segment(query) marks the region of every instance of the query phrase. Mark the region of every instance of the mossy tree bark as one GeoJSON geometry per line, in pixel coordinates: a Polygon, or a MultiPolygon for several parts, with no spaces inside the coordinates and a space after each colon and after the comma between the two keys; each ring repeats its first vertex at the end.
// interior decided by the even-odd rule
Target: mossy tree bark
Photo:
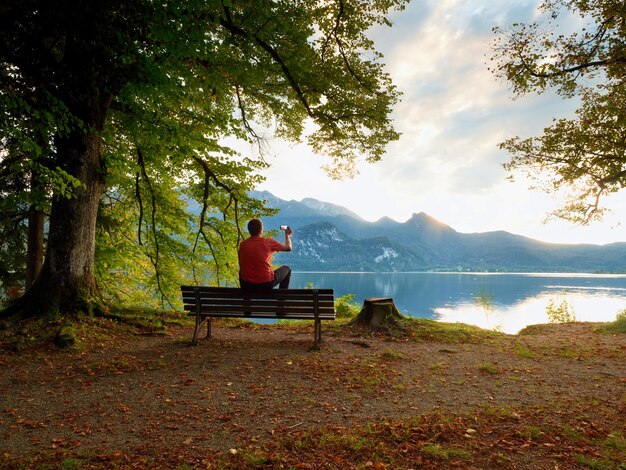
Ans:
{"type": "Polygon", "coordinates": [[[392,298],[365,298],[362,309],[359,314],[347,324],[351,326],[367,327],[370,332],[387,331],[394,328],[402,328],[400,321],[403,317],[395,305],[392,298]]]}

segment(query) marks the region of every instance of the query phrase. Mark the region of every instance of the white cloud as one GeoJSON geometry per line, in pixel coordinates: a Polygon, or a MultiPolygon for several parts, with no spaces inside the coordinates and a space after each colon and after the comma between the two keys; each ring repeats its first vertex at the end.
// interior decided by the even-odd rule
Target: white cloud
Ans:
{"type": "MultiPolygon", "coordinates": [[[[496,146],[508,137],[536,135],[555,118],[572,115],[577,103],[564,101],[553,94],[525,97],[513,101],[507,84],[496,80],[486,66],[493,26],[533,20],[539,0],[439,0],[424,0],[412,4],[392,17],[394,29],[378,28],[372,32],[373,39],[385,56],[387,68],[404,97],[392,115],[402,139],[390,145],[386,156],[377,164],[360,166],[361,173],[355,179],[339,182],[328,179],[320,168],[326,159],[313,156],[305,145],[291,146],[278,142],[272,144],[272,167],[267,173],[268,180],[262,187],[285,199],[313,197],[343,205],[372,221],[385,215],[404,221],[414,212],[425,211],[460,231],[505,230],[548,241],[603,243],[618,240],[626,240],[626,228],[617,225],[618,216],[609,216],[606,223],[587,228],[573,227],[562,222],[542,225],[546,213],[557,207],[560,201],[543,193],[529,190],[526,182],[509,183],[501,165],[509,156],[496,146]]],[[[618,214],[626,208],[626,195],[618,195],[610,200],[618,214]]]]}

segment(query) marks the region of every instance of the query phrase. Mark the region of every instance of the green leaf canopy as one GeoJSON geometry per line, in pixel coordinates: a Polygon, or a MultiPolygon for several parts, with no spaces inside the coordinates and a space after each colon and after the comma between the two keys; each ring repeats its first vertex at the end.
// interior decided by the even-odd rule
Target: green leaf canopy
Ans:
{"type": "Polygon", "coordinates": [[[402,9],[406,0],[337,1],[201,0],[105,0],[94,2],[71,0],[7,0],[0,5],[0,150],[0,178],[27,183],[0,190],[0,196],[26,204],[34,200],[49,213],[50,229],[40,290],[53,283],[70,288],[55,304],[68,304],[84,290],[93,292],[95,272],[101,285],[122,292],[130,277],[158,290],[161,302],[170,302],[176,284],[192,277],[228,282],[237,277],[233,253],[241,236],[240,219],[263,213],[262,204],[247,197],[247,192],[259,183],[264,161],[240,155],[230,143],[236,140],[262,144],[262,129],[271,129],[276,136],[296,141],[306,138],[316,152],[332,158],[329,173],[337,178],[352,172],[358,156],[373,162],[380,159],[388,142],[398,138],[388,116],[399,97],[366,31],[374,25],[389,24],[386,14],[392,8],[402,9]]]}

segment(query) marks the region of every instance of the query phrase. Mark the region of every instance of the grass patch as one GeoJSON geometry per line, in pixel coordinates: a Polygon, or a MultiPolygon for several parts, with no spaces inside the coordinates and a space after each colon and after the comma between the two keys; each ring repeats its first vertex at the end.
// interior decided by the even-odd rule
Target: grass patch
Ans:
{"type": "Polygon", "coordinates": [[[422,452],[428,456],[438,460],[444,460],[446,461],[462,459],[467,459],[471,457],[471,453],[463,449],[450,448],[446,448],[440,445],[436,444],[428,444],[422,448],[422,452]]]}
{"type": "Polygon", "coordinates": [[[537,427],[531,426],[529,427],[528,427],[522,432],[522,436],[528,440],[535,441],[537,441],[544,433],[542,430],[537,427]]]}
{"type": "Polygon", "coordinates": [[[461,323],[451,323],[439,322],[432,320],[414,318],[410,318],[404,321],[404,322],[413,339],[418,341],[423,340],[432,340],[444,343],[452,344],[461,343],[483,343],[503,337],[503,333],[482,329],[478,327],[461,323]]]}
{"type": "Polygon", "coordinates": [[[381,358],[386,359],[402,359],[403,355],[400,353],[390,349],[385,349],[380,355],[381,358]]]}
{"type": "Polygon", "coordinates": [[[477,367],[480,371],[491,375],[495,375],[499,373],[499,372],[496,366],[490,363],[484,363],[486,364],[481,364],[477,367]]]}
{"type": "Polygon", "coordinates": [[[626,451],[626,439],[622,433],[618,431],[612,433],[607,437],[605,441],[605,445],[610,448],[620,451],[626,451]]]}
{"type": "Polygon", "coordinates": [[[548,333],[549,331],[553,329],[552,325],[548,324],[536,324],[532,325],[528,325],[517,333],[521,336],[528,335],[539,335],[548,333]]]}
{"type": "Polygon", "coordinates": [[[579,352],[569,348],[561,348],[556,351],[556,356],[568,359],[572,359],[580,357],[581,354],[579,352]]]}
{"type": "Polygon", "coordinates": [[[561,430],[561,435],[568,439],[568,440],[577,444],[585,441],[586,439],[584,432],[579,429],[573,428],[569,426],[564,426],[561,430]]]}
{"type": "Polygon", "coordinates": [[[515,353],[518,357],[528,359],[533,359],[537,357],[539,355],[524,345],[518,343],[516,347],[515,353]]]}
{"type": "Polygon", "coordinates": [[[82,468],[83,468],[83,462],[80,460],[73,458],[69,458],[62,460],[60,463],[60,468],[64,470],[78,470],[82,468]]]}
{"type": "Polygon", "coordinates": [[[500,452],[496,452],[498,453],[494,453],[490,458],[490,461],[494,463],[499,466],[503,466],[510,463],[511,462],[511,458],[504,454],[500,452]]]}
{"type": "Polygon", "coordinates": [[[262,455],[259,455],[255,453],[244,453],[246,463],[253,468],[257,468],[271,464],[271,460],[266,457],[262,455]]]}
{"type": "Polygon", "coordinates": [[[596,331],[607,334],[626,334],[626,310],[622,310],[617,316],[615,321],[606,323],[601,325],[595,326],[594,329],[596,331]]]}
{"type": "Polygon", "coordinates": [[[485,405],[482,410],[482,413],[489,418],[495,418],[506,419],[519,417],[519,413],[510,406],[508,405],[485,405]]]}
{"type": "Polygon", "coordinates": [[[574,457],[575,462],[588,468],[594,470],[607,470],[617,468],[614,463],[609,460],[587,456],[582,454],[576,454],[574,457]]]}
{"type": "Polygon", "coordinates": [[[429,363],[427,368],[435,373],[442,373],[444,372],[446,367],[444,364],[440,363],[429,363]]]}

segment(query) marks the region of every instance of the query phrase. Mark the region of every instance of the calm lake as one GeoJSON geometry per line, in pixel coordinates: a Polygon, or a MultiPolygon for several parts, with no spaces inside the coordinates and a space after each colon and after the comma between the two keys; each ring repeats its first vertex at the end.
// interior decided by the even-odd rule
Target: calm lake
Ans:
{"type": "Polygon", "coordinates": [[[399,310],[407,315],[449,322],[461,322],[514,334],[529,324],[548,323],[550,305],[558,307],[566,304],[577,321],[613,321],[620,310],[626,309],[626,275],[564,274],[494,274],[472,273],[327,273],[293,272],[291,288],[305,288],[311,286],[322,288],[334,288],[336,297],[354,293],[354,301],[360,304],[366,297],[392,297],[399,310]]]}

